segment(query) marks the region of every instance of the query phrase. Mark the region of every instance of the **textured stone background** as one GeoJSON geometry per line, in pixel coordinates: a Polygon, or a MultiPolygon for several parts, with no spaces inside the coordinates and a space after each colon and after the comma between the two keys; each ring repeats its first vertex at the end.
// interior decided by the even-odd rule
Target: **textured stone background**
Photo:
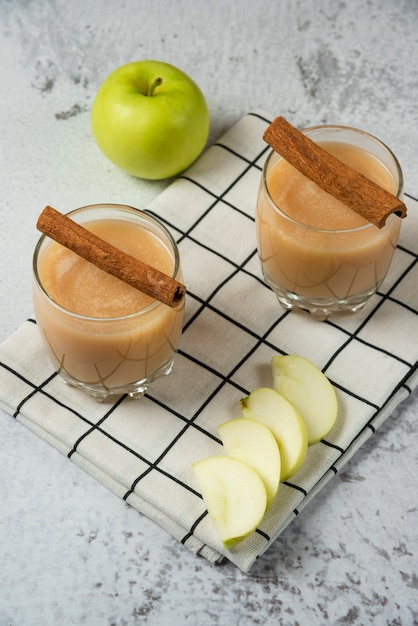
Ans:
{"type": "MultiPolygon", "coordinates": [[[[95,201],[116,201],[143,207],[168,184],[136,180],[115,169],[99,152],[90,134],[89,113],[97,87],[109,72],[121,64],[141,58],[156,58],[178,65],[198,82],[207,97],[212,119],[211,142],[249,110],[261,109],[285,117],[299,127],[321,123],[338,123],[360,127],[379,136],[396,152],[404,170],[406,191],[417,198],[418,94],[418,2],[414,0],[271,0],[120,0],[2,0],[0,7],[0,163],[2,200],[0,204],[0,342],[31,315],[30,269],[36,218],[46,203],[63,211],[95,201]]],[[[168,624],[210,626],[365,624],[408,626],[418,623],[417,494],[416,464],[418,395],[413,395],[290,527],[247,576],[227,564],[217,568],[192,555],[151,522],[139,516],[58,453],[5,415],[0,415],[0,563],[0,626],[168,624]]]]}

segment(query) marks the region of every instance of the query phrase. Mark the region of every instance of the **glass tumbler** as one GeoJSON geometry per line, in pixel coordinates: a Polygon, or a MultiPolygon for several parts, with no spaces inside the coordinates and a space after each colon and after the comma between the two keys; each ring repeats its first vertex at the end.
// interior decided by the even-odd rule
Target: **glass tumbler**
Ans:
{"type": "MultiPolygon", "coordinates": [[[[42,234],[35,248],[33,259],[33,298],[36,320],[48,354],[57,371],[65,382],[81,389],[101,402],[109,396],[127,394],[134,398],[141,397],[152,381],[171,372],[174,356],[181,337],[184,314],[184,299],[175,309],[155,300],[91,264],[46,236],[42,234]]],[[[170,233],[160,221],[144,212],[129,206],[113,204],[97,204],[83,207],[70,212],[67,216],[94,232],[117,247],[181,281],[181,272],[179,252],[175,241],[170,233]]]]}
{"type": "MultiPolygon", "coordinates": [[[[400,232],[401,218],[391,214],[382,228],[376,227],[311,182],[275,152],[271,150],[264,164],[257,198],[256,217],[257,249],[265,282],[272,288],[279,302],[285,309],[300,308],[308,311],[321,321],[336,311],[358,311],[380,287],[390,265],[400,232]]],[[[360,130],[341,126],[316,126],[303,131],[307,136],[340,159],[401,199],[403,198],[403,176],[398,160],[388,147],[375,137],[360,130]]]]}

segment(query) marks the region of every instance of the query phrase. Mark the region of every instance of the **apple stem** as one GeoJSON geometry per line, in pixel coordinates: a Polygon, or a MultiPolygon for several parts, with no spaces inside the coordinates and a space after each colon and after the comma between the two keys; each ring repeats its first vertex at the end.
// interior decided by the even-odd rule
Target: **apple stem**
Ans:
{"type": "Polygon", "coordinates": [[[160,85],[162,84],[163,80],[161,77],[158,77],[154,79],[149,88],[148,94],[146,95],[150,96],[153,96],[155,88],[160,85]]]}

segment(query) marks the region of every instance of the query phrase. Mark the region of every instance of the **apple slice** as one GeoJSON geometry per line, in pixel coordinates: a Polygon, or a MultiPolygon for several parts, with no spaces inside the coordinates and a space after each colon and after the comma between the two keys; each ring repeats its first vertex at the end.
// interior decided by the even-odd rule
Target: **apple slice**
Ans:
{"type": "Polygon", "coordinates": [[[218,429],[225,451],[228,456],[242,460],[252,467],[261,477],[265,486],[267,494],[267,506],[271,505],[276,496],[280,482],[280,454],[277,442],[270,429],[259,421],[242,418],[236,418],[222,423],[218,429]]]}
{"type": "Polygon", "coordinates": [[[280,477],[281,481],[286,480],[298,470],[304,461],[307,451],[307,431],[303,420],[291,403],[273,389],[266,387],[262,387],[253,391],[245,398],[241,399],[241,404],[244,418],[249,418],[259,421],[269,428],[277,441],[280,453],[281,465],[280,477]]]}
{"type": "Polygon", "coordinates": [[[328,379],[318,367],[306,358],[294,355],[272,356],[271,364],[273,380],[273,388],[293,404],[304,420],[307,428],[309,445],[318,442],[330,431],[336,420],[338,409],[337,397],[334,389],[328,379]]]}
{"type": "Polygon", "coordinates": [[[225,455],[214,455],[195,462],[192,466],[209,514],[225,547],[229,549],[237,544],[254,531],[262,519],[266,510],[267,502],[266,490],[263,481],[256,471],[245,462],[225,455]]]}

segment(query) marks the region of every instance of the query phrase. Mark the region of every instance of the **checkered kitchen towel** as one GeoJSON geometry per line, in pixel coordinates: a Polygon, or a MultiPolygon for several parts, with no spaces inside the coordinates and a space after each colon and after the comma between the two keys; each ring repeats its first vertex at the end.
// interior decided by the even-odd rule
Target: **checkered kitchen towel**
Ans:
{"type": "Polygon", "coordinates": [[[387,281],[360,313],[338,315],[326,322],[318,322],[303,312],[284,312],[262,280],[255,248],[254,210],[261,168],[268,149],[261,137],[272,117],[251,112],[234,126],[151,204],[149,210],[160,217],[178,240],[188,292],[184,332],[172,375],[155,383],[144,398],[134,401],[125,397],[111,403],[99,404],[79,391],[66,386],[54,372],[43,349],[34,320],[28,320],[0,348],[0,407],[52,444],[139,511],[156,521],[189,549],[215,562],[227,558],[246,572],[293,519],[410,392],[417,383],[418,333],[418,201],[408,197],[409,212],[387,281]],[[340,407],[337,423],[325,440],[311,447],[301,471],[280,487],[278,498],[255,533],[232,551],[224,551],[206,511],[191,470],[192,462],[221,450],[216,426],[223,421],[240,415],[240,398],[259,385],[271,385],[270,357],[279,353],[296,353],[307,357],[323,369],[336,388],[340,407]]]}

